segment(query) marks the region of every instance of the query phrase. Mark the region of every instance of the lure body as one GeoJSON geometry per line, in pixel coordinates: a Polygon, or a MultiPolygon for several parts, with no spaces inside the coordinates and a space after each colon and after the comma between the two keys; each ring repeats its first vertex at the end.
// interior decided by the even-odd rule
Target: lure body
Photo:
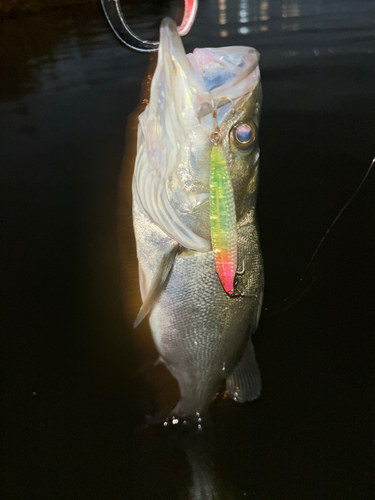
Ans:
{"type": "Polygon", "coordinates": [[[229,295],[233,294],[234,289],[234,280],[237,268],[237,238],[236,215],[233,189],[230,177],[228,166],[223,149],[220,145],[216,146],[214,144],[211,154],[210,177],[210,208],[211,236],[212,246],[215,258],[216,271],[224,289],[229,295]]]}

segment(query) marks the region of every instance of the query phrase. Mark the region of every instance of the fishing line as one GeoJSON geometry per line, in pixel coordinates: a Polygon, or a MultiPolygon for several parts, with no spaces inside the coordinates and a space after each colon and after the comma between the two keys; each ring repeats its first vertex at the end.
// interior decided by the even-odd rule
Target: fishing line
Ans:
{"type": "Polygon", "coordinates": [[[362,187],[370,173],[375,163],[375,157],[374,157],[362,180],[352,195],[339,212],[321,239],[307,265],[302,275],[299,279],[299,282],[290,295],[284,299],[277,305],[269,307],[262,307],[263,311],[267,312],[275,309],[277,310],[268,315],[268,317],[273,316],[288,309],[302,298],[316,280],[315,275],[312,280],[292,302],[288,303],[301,285],[307,272],[324,242],[334,226],[340,218],[346,209],[354,199],[362,187]]]}

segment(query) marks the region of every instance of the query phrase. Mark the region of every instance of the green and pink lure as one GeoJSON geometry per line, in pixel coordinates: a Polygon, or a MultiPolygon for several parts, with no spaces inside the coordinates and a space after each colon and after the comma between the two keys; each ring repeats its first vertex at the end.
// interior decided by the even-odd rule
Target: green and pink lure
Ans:
{"type": "Polygon", "coordinates": [[[210,172],[210,214],[212,247],[214,253],[216,269],[223,287],[227,294],[232,296],[237,294],[234,289],[234,281],[237,269],[237,228],[235,204],[233,189],[228,166],[222,145],[222,138],[217,122],[216,107],[213,111],[214,132],[211,136],[211,141],[213,144],[211,155],[210,172]]]}

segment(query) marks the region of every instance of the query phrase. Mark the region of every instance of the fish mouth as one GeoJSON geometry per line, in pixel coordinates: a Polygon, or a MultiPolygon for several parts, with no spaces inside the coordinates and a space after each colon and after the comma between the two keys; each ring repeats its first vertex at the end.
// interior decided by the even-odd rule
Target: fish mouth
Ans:
{"type": "Polygon", "coordinates": [[[190,88],[198,97],[198,105],[209,95],[211,99],[227,97],[235,101],[252,91],[260,80],[259,64],[259,52],[254,48],[242,46],[215,48],[196,48],[191,54],[186,54],[180,37],[177,31],[176,23],[171,18],[166,18],[161,22],[160,35],[160,50],[164,55],[168,54],[184,73],[190,88]]]}

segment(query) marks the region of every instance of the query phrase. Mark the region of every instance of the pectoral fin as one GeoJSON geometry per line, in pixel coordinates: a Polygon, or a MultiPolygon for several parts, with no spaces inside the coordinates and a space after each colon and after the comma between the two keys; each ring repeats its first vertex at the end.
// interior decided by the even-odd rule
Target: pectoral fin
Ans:
{"type": "Polygon", "coordinates": [[[162,258],[153,279],[149,290],[143,304],[140,309],[134,324],[134,329],[138,326],[150,311],[159,298],[167,282],[173,267],[175,259],[181,245],[177,244],[166,254],[162,258]]]}
{"type": "Polygon", "coordinates": [[[256,359],[251,337],[250,337],[244,353],[240,361],[226,380],[226,388],[228,392],[228,396],[236,401],[241,402],[250,401],[259,397],[261,390],[261,377],[256,359]]]}

